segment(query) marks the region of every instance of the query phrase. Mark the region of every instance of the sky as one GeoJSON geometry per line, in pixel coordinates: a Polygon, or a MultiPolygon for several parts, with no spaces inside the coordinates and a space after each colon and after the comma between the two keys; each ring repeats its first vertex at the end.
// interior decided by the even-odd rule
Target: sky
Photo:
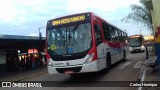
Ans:
{"type": "Polygon", "coordinates": [[[45,36],[45,27],[48,20],[56,18],[63,16],[79,13],[86,12],[92,12],[114,25],[121,29],[125,31],[126,30],[129,36],[130,35],[139,34],[141,29],[142,34],[145,35],[149,35],[150,33],[151,32],[141,25],[137,25],[136,23],[130,23],[122,22],[121,20],[131,12],[131,8],[129,7],[133,4],[137,4],[140,5],[139,0],[0,0],[0,27],[0,35],[12,35],[33,36],[38,36],[39,34],[39,28],[41,28],[40,31],[42,32],[42,36],[45,36]]]}

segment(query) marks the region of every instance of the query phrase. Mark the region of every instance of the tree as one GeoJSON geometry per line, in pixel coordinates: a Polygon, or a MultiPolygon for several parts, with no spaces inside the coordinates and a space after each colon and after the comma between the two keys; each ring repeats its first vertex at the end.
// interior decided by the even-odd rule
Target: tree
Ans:
{"type": "Polygon", "coordinates": [[[127,22],[125,23],[136,22],[138,24],[142,24],[147,27],[151,30],[153,30],[152,27],[152,15],[151,17],[152,3],[150,2],[145,1],[147,0],[140,0],[139,3],[140,1],[141,5],[134,5],[136,4],[131,5],[132,12],[127,15],[129,16],[127,16],[121,20],[123,21],[127,22]]]}

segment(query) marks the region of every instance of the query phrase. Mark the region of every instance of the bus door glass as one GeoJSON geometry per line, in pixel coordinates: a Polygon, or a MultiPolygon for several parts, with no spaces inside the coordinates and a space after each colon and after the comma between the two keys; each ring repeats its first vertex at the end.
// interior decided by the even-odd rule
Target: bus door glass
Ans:
{"type": "Polygon", "coordinates": [[[102,35],[100,25],[98,22],[95,22],[94,26],[95,36],[96,45],[97,49],[98,63],[98,68],[101,69],[102,67],[103,65],[104,67],[104,63],[105,64],[103,60],[105,60],[105,53],[103,45],[104,46],[102,39],[102,35]]]}

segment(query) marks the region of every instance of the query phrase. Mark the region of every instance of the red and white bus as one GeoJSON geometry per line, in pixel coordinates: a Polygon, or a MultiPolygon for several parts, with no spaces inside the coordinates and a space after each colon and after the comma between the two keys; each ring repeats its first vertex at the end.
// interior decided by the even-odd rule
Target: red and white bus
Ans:
{"type": "Polygon", "coordinates": [[[126,42],[128,37],[126,32],[125,32],[110,24],[96,15],[90,12],[86,13],[84,13],[72,15],[67,16],[58,18],[51,20],[49,20],[47,24],[46,35],[46,57],[48,61],[48,70],[49,74],[54,74],[63,73],[73,75],[76,73],[95,72],[99,71],[106,72],[108,71],[110,66],[114,63],[120,60],[124,60],[125,61],[127,53],[129,52],[129,48],[127,42],[126,42]]]}

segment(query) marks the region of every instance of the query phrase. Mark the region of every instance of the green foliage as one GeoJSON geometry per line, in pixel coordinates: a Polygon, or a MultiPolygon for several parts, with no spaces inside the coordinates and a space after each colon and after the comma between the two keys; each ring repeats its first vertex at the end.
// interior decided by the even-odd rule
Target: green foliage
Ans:
{"type": "Polygon", "coordinates": [[[134,22],[138,24],[142,24],[152,30],[152,15],[151,17],[152,3],[150,2],[146,2],[146,0],[140,0],[141,5],[136,5],[134,4],[130,6],[132,11],[132,12],[128,14],[125,18],[122,19],[122,21],[126,21],[124,22],[129,23],[134,22]]]}

